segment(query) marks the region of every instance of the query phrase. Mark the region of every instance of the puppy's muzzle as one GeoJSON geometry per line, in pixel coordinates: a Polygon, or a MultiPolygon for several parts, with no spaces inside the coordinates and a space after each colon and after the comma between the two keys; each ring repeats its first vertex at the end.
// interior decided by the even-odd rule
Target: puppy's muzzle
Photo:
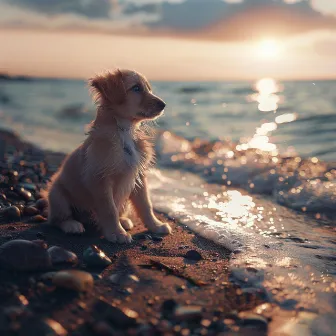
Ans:
{"type": "Polygon", "coordinates": [[[166,104],[164,101],[157,97],[156,97],[150,101],[146,110],[148,110],[146,112],[142,112],[138,113],[138,115],[144,118],[151,119],[155,118],[161,115],[166,105],[166,104]]]}
{"type": "Polygon", "coordinates": [[[166,104],[163,100],[159,99],[158,99],[156,103],[157,109],[157,110],[161,112],[162,111],[163,111],[166,105],[166,104]]]}

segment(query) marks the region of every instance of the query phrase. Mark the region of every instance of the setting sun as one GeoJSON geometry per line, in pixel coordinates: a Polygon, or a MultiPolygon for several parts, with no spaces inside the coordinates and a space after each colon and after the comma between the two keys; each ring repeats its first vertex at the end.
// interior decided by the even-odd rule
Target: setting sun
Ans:
{"type": "Polygon", "coordinates": [[[258,44],[257,49],[257,53],[260,57],[268,59],[278,57],[281,52],[281,47],[278,41],[270,39],[266,39],[268,40],[263,40],[258,44]]]}

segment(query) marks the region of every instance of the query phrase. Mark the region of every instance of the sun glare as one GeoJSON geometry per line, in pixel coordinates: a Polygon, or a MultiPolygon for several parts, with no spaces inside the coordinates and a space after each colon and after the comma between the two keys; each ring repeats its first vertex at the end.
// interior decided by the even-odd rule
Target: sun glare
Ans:
{"type": "Polygon", "coordinates": [[[275,40],[269,39],[265,40],[260,41],[257,47],[257,54],[261,57],[266,59],[270,59],[278,57],[281,52],[281,47],[279,42],[275,40]]]}

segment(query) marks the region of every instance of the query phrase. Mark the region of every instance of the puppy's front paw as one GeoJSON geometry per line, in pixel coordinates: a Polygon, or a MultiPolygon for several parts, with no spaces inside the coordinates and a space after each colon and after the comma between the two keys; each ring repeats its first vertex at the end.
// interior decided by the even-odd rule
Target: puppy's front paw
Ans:
{"type": "Polygon", "coordinates": [[[171,234],[172,230],[170,225],[168,223],[164,223],[158,220],[156,220],[149,228],[150,231],[154,233],[167,235],[170,234],[171,234]]]}
{"type": "Polygon", "coordinates": [[[134,226],[133,222],[128,218],[123,217],[121,218],[120,219],[120,223],[122,227],[126,230],[131,230],[134,226]]]}
{"type": "Polygon", "coordinates": [[[125,231],[122,231],[118,232],[109,232],[104,234],[105,239],[113,243],[128,244],[132,242],[132,238],[130,234],[125,231]]]}
{"type": "Polygon", "coordinates": [[[79,222],[75,220],[68,220],[59,224],[59,226],[65,233],[74,234],[81,234],[85,232],[84,226],[79,222]]]}

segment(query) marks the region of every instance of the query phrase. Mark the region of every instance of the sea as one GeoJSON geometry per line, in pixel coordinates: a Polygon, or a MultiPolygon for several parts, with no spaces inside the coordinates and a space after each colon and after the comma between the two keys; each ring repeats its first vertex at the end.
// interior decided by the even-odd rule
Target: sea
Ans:
{"type": "MultiPolygon", "coordinates": [[[[262,291],[269,302],[278,309],[277,318],[271,323],[271,332],[275,335],[336,335],[336,329],[336,85],[336,81],[278,81],[272,78],[261,78],[251,82],[153,82],[153,92],[164,99],[167,105],[164,114],[152,124],[159,131],[155,142],[157,163],[148,176],[153,203],[156,210],[179,222],[198,234],[219,244],[230,253],[230,281],[235,282],[246,292],[262,291]]],[[[0,80],[0,127],[14,130],[27,140],[43,148],[70,153],[84,139],[88,124],[94,117],[95,111],[86,82],[78,80],[42,79],[8,80],[0,80]]],[[[259,307],[261,313],[270,306],[259,307]]]]}

